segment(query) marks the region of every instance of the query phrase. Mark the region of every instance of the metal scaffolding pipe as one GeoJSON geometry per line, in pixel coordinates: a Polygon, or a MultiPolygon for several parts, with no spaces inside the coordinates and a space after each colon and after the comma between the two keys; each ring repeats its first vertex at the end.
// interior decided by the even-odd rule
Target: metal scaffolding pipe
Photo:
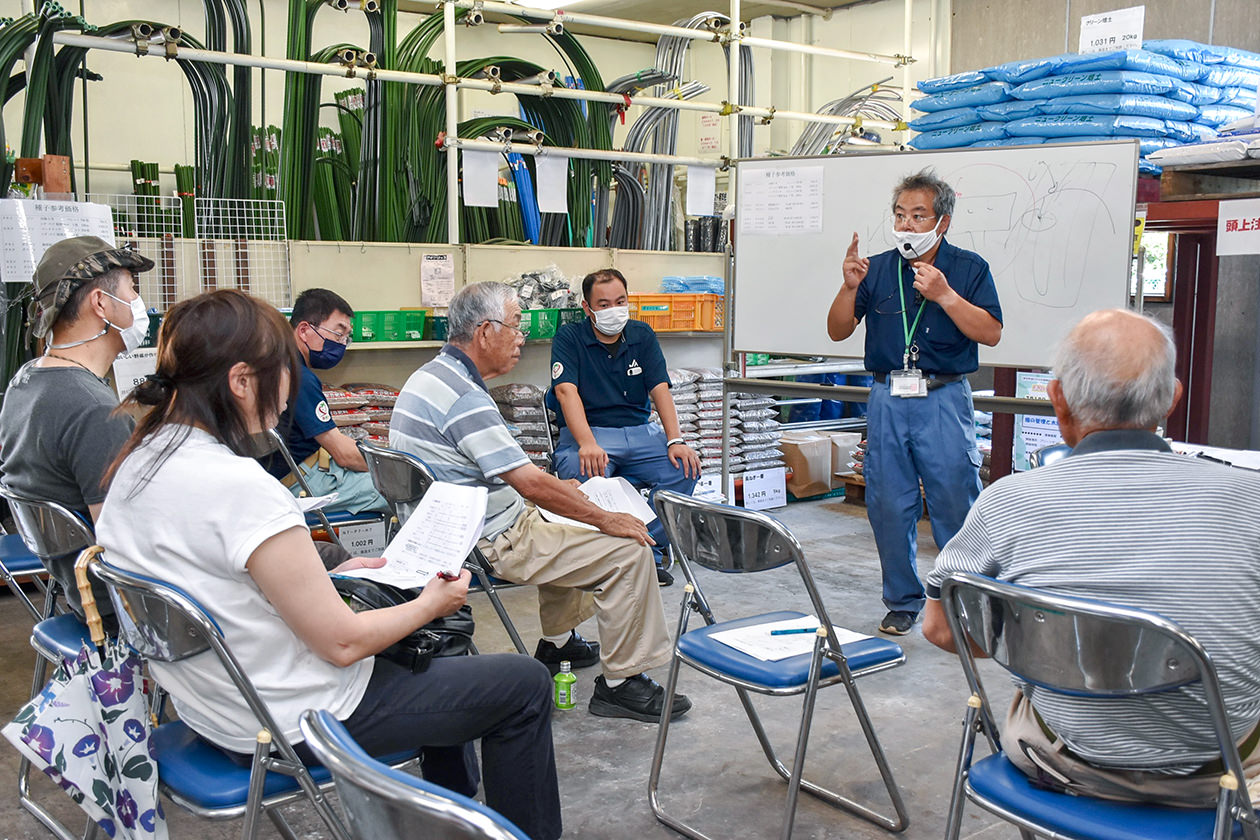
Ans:
{"type": "Polygon", "coordinates": [[[902,56],[834,49],[805,44],[793,43],[758,37],[746,37],[741,40],[745,46],[758,47],[781,51],[802,53],[830,57],[896,65],[902,64],[906,59],[902,56]]]}
{"type": "MultiPolygon", "coordinates": [[[[458,119],[458,87],[454,84],[448,84],[445,90],[445,106],[446,130],[444,150],[446,154],[447,240],[448,244],[460,244],[459,225],[461,198],[459,190],[458,119]]],[[[445,52],[444,71],[448,80],[457,80],[456,41],[455,33],[456,17],[454,5],[448,3],[443,7],[445,52]]]]}
{"type": "Polygon", "coordinates": [[[720,32],[691,29],[674,26],[648,23],[557,9],[542,9],[490,0],[475,2],[471,0],[456,0],[453,4],[457,8],[489,11],[547,21],[553,20],[564,23],[585,24],[620,30],[716,42],[721,38],[720,32]]]}
{"type": "MultiPolygon", "coordinates": [[[[244,66],[343,78],[373,78],[383,81],[435,86],[447,84],[443,76],[382,69],[349,68],[345,66],[287,59],[279,59],[180,47],[177,55],[179,59],[232,66],[244,66]]],[[[503,83],[465,78],[455,81],[455,87],[495,92],[499,91],[522,95],[551,97],[624,105],[625,97],[620,94],[552,86],[503,83]]],[[[78,35],[66,32],[56,32],[53,37],[57,44],[129,54],[135,54],[135,44],[129,40],[78,35]]],[[[747,116],[784,119],[835,125],[853,125],[855,118],[745,106],[741,106],[740,113],[747,116]]],[[[679,100],[654,97],[631,97],[631,104],[720,114],[727,107],[723,104],[689,100],[679,100]]],[[[897,130],[899,123],[867,119],[862,124],[897,130]]],[[[164,53],[151,51],[140,57],[164,58],[164,53]]]]}

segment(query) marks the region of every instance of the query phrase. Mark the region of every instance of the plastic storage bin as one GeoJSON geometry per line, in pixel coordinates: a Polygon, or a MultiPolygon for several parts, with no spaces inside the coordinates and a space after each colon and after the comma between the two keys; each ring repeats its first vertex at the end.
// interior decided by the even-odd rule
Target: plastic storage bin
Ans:
{"type": "Polygon", "coordinates": [[[553,338],[561,322],[561,309],[549,308],[547,309],[528,309],[522,311],[521,329],[525,331],[529,340],[553,338]]]}
{"type": "Polygon", "coordinates": [[[423,339],[428,310],[416,309],[414,310],[363,310],[355,313],[352,331],[353,339],[357,342],[415,341],[423,339]]]}
{"type": "Polygon", "coordinates": [[[685,293],[629,294],[630,317],[645,322],[657,332],[698,331],[720,331],[724,325],[724,299],[722,295],[685,293]]]}

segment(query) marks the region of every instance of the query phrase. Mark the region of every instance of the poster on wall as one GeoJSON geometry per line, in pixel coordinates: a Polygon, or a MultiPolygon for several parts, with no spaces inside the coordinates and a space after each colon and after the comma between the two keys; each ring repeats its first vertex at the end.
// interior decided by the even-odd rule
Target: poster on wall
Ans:
{"type": "Polygon", "coordinates": [[[112,212],[107,205],[83,202],[4,199],[0,201],[0,281],[18,283],[32,283],[34,269],[49,246],[66,238],[89,235],[101,238],[115,246],[112,212]]]}
{"type": "MultiPolygon", "coordinates": [[[[1014,450],[1014,471],[1024,471],[1030,469],[1029,455],[1043,447],[1062,442],[1057,420],[1054,416],[1032,415],[1020,415],[1015,416],[1016,432],[1014,450]]],[[[1016,398],[1049,400],[1046,390],[1053,375],[1048,373],[1018,372],[1016,383],[1016,398]]]]}
{"type": "Polygon", "coordinates": [[[427,306],[442,308],[447,307],[454,293],[454,268],[452,256],[448,254],[424,254],[421,261],[421,300],[427,306]]]}

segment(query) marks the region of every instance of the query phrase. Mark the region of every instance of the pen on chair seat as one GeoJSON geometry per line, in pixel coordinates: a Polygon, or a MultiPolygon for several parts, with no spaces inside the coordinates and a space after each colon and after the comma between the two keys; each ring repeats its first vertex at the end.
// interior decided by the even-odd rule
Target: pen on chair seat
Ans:
{"type": "Polygon", "coordinates": [[[816,626],[811,628],[801,628],[775,629],[770,631],[770,635],[775,636],[815,633],[818,629],[816,626]]]}

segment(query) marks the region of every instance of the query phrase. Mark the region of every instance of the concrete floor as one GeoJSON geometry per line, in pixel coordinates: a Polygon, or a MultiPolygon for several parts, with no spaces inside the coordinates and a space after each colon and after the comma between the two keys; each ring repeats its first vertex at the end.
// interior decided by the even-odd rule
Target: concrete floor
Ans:
{"type": "MultiPolygon", "coordinates": [[[[662,780],[662,800],[667,811],[696,824],[714,838],[768,838],[779,836],[785,787],[766,763],[733,691],[684,667],[678,689],[693,698],[694,711],[671,727],[662,780]]],[[[957,660],[926,643],[918,627],[901,641],[908,659],[904,666],[858,682],[902,792],[912,823],[903,838],[942,837],[967,690],[957,660]]],[[[679,837],[655,820],[647,804],[646,786],[656,726],[594,717],[584,711],[597,668],[578,672],[579,708],[555,713],[554,732],[567,838],[618,840],[679,837]]],[[[871,633],[882,616],[878,563],[864,509],[836,500],[797,503],[775,513],[800,539],[835,623],[871,633]]],[[[884,792],[841,686],[820,693],[806,769],[818,780],[886,811],[884,792]]],[[[774,608],[806,607],[797,575],[786,569],[755,576],[698,575],[719,621],[774,608]]],[[[33,662],[27,613],[8,595],[0,598],[0,659],[5,677],[0,692],[0,721],[8,722],[26,699],[33,662]]],[[[802,794],[794,838],[888,838],[889,833],[802,794]]],[[[781,751],[790,755],[800,708],[798,698],[757,698],[757,706],[781,751]]],[[[14,782],[5,781],[0,789],[0,838],[45,838],[51,835],[17,804],[14,782]]],[[[168,808],[172,838],[227,838],[239,836],[240,824],[202,822],[172,806],[168,808]]],[[[504,591],[504,600],[523,636],[532,647],[538,632],[535,594],[531,588],[504,591]]],[[[483,596],[473,596],[478,644],[483,651],[508,651],[511,645],[483,596]]],[[[1017,837],[1017,831],[973,807],[966,810],[963,838],[1017,837]]],[[[82,826],[81,811],[43,777],[35,779],[37,796],[71,826],[82,826]]],[[[299,804],[285,812],[301,837],[327,837],[318,818],[299,804]]],[[[1010,692],[996,667],[985,671],[996,709],[1003,709],[1010,692]]],[[[679,585],[661,590],[669,626],[675,626],[682,590],[679,585]]],[[[15,779],[18,753],[6,744],[0,747],[0,780],[15,779]]],[[[924,522],[920,529],[921,570],[929,569],[935,548],[924,522]]],[[[266,820],[259,836],[279,836],[266,820]]],[[[593,620],[581,631],[595,637],[593,620]]]]}

